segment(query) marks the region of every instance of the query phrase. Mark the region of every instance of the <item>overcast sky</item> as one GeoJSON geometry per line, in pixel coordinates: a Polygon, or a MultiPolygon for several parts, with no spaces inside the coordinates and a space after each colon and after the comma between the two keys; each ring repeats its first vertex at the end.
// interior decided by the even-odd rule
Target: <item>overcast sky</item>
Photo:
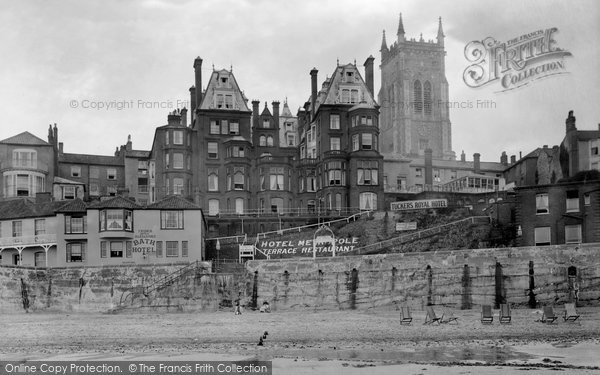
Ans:
{"type": "MultiPolygon", "coordinates": [[[[156,0],[116,1],[7,1],[0,12],[0,98],[4,114],[0,140],[26,130],[46,140],[48,123],[57,123],[65,152],[111,154],[132,135],[134,149],[150,149],[155,126],[165,125],[168,110],[188,105],[189,89],[194,83],[193,59],[197,56],[203,57],[203,84],[207,83],[213,64],[216,69],[232,67],[238,83],[248,98],[270,103],[287,99],[293,114],[310,95],[310,68],[319,69],[319,84],[334,71],[337,58],[342,64],[356,61],[361,68],[369,54],[375,57],[375,66],[379,67],[382,30],[386,30],[388,44],[395,41],[399,15],[402,11],[407,38],[436,39],[438,17],[442,16],[446,42],[446,74],[450,87],[450,100],[457,102],[493,101],[496,109],[451,109],[452,146],[458,157],[463,149],[470,161],[474,152],[482,153],[482,161],[498,161],[503,149],[509,154],[527,153],[539,146],[559,144],[564,136],[564,121],[569,110],[575,110],[578,129],[597,129],[600,122],[600,2],[594,1],[429,1],[322,1],[228,0],[178,1],[156,0]],[[469,64],[464,55],[465,44],[488,37],[505,41],[537,30],[558,27],[555,37],[558,46],[572,53],[572,57],[565,59],[567,74],[536,81],[521,89],[500,93],[498,84],[475,89],[466,86],[461,76],[469,64]],[[99,102],[134,103],[123,110],[82,108],[99,102]],[[166,108],[154,108],[154,102],[160,102],[166,108]]],[[[375,90],[380,91],[380,70],[376,68],[375,90]]]]}

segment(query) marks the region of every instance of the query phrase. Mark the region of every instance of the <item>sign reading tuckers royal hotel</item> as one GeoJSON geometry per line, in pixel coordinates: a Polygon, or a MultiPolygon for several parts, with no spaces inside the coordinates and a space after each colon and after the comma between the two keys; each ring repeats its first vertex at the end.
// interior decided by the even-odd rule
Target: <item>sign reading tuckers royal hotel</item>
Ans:
{"type": "Polygon", "coordinates": [[[500,92],[514,89],[526,85],[535,80],[555,75],[567,74],[564,58],[572,55],[571,53],[558,47],[554,37],[558,30],[557,28],[550,28],[545,30],[541,29],[503,42],[498,41],[491,37],[486,38],[481,41],[473,41],[466,45],[464,53],[467,60],[473,64],[467,67],[463,74],[463,80],[470,87],[477,88],[498,81],[502,88],[500,92]]]}

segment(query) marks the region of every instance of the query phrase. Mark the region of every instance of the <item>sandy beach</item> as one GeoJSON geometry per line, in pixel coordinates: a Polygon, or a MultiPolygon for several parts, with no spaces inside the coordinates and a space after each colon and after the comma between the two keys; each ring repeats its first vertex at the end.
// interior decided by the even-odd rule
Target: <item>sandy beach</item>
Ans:
{"type": "Polygon", "coordinates": [[[247,310],[241,315],[234,315],[232,311],[197,313],[183,313],[158,311],[124,312],[116,314],[88,313],[41,313],[3,314],[0,318],[3,333],[0,338],[0,358],[11,361],[46,360],[234,360],[250,359],[273,360],[274,373],[313,374],[343,373],[348,374],[369,373],[373,374],[402,373],[483,373],[496,374],[531,369],[541,372],[563,370],[569,373],[598,373],[600,366],[600,310],[594,307],[579,308],[581,324],[564,323],[560,317],[558,324],[548,325],[537,321],[541,316],[541,311],[528,309],[513,309],[511,325],[499,325],[496,311],[494,325],[481,325],[479,310],[452,310],[458,321],[457,325],[443,324],[438,326],[424,325],[425,311],[413,311],[413,325],[400,326],[398,310],[384,308],[361,311],[305,311],[261,313],[247,310]],[[256,345],[266,330],[269,334],[262,347],[256,345]]]}

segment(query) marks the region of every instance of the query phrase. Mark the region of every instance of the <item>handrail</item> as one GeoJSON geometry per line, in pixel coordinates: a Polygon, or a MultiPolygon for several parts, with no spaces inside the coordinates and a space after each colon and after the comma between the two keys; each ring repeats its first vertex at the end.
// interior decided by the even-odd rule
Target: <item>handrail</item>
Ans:
{"type": "Polygon", "coordinates": [[[197,270],[199,267],[199,261],[197,260],[181,268],[148,285],[144,287],[143,292],[144,295],[147,296],[152,292],[161,289],[166,285],[175,281],[192,270],[197,270]]]}
{"type": "Polygon", "coordinates": [[[408,242],[417,239],[429,236],[429,233],[433,234],[442,232],[442,230],[448,227],[457,225],[461,223],[468,222],[475,224],[475,220],[485,219],[486,221],[491,222],[491,218],[488,216],[473,216],[455,221],[430,228],[423,229],[423,230],[403,235],[397,237],[361,247],[356,248],[350,252],[359,254],[365,252],[369,252],[375,249],[377,250],[381,250],[387,247],[408,242]]]}
{"type": "MultiPolygon", "coordinates": [[[[373,212],[369,210],[370,211],[363,211],[344,218],[332,220],[326,222],[322,222],[314,224],[305,225],[291,228],[287,228],[275,231],[263,232],[257,234],[255,240],[250,242],[255,242],[259,240],[261,236],[265,239],[267,235],[276,234],[280,235],[282,234],[292,232],[300,232],[304,229],[325,225],[329,226],[333,223],[340,222],[344,221],[348,223],[352,220],[352,221],[356,221],[357,217],[361,217],[366,214],[368,217],[373,212]]],[[[239,243],[240,240],[247,241],[248,239],[247,235],[238,235],[234,236],[215,237],[207,238],[206,241],[217,241],[234,240],[239,243]]]]}

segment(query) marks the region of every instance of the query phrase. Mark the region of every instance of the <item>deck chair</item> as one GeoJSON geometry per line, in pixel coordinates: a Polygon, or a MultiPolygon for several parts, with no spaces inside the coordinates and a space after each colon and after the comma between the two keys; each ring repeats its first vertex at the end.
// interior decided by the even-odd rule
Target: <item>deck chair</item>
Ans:
{"type": "Polygon", "coordinates": [[[501,324],[510,324],[511,322],[511,315],[510,306],[507,304],[502,304],[501,303],[500,308],[499,320],[501,324]]]}
{"type": "Polygon", "coordinates": [[[493,322],[493,316],[492,309],[491,305],[482,305],[481,318],[481,323],[484,324],[492,324],[493,322]]]}
{"type": "Polygon", "coordinates": [[[454,316],[452,311],[447,309],[444,309],[440,322],[446,324],[458,324],[458,318],[454,316]]]}
{"type": "Polygon", "coordinates": [[[401,314],[400,319],[401,317],[400,324],[403,325],[410,325],[412,321],[412,316],[410,310],[411,309],[407,306],[401,306],[401,314]]]}
{"type": "Polygon", "coordinates": [[[550,324],[554,323],[556,321],[557,317],[554,313],[552,306],[544,306],[542,315],[541,322],[545,323],[550,324]]]}
{"type": "Polygon", "coordinates": [[[426,312],[425,323],[423,324],[430,324],[437,323],[438,325],[440,324],[440,320],[441,318],[436,317],[435,311],[434,311],[432,306],[427,306],[426,308],[426,312]]]}
{"type": "Polygon", "coordinates": [[[576,311],[574,303],[568,303],[566,304],[565,305],[565,310],[563,318],[565,322],[577,322],[580,316],[576,311]]]}

